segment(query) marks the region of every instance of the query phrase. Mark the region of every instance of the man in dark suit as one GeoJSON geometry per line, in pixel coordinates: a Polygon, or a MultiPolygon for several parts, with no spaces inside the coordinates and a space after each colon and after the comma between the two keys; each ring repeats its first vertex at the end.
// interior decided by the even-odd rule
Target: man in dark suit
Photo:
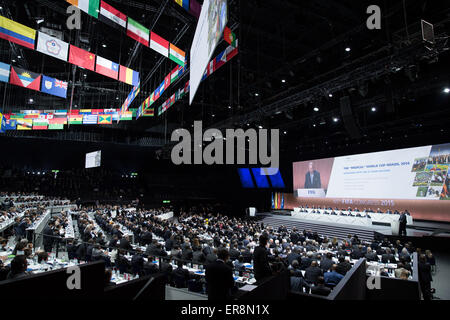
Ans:
{"type": "Polygon", "coordinates": [[[132,247],[129,241],[129,236],[126,236],[122,238],[119,243],[119,249],[130,250],[132,250],[132,247]]]}
{"type": "Polygon", "coordinates": [[[418,276],[419,282],[423,297],[424,300],[430,300],[432,299],[431,288],[431,283],[432,279],[431,272],[431,268],[430,264],[426,262],[426,256],[422,254],[421,254],[419,258],[418,269],[418,276]]]}
{"type": "Polygon", "coordinates": [[[405,212],[403,212],[400,214],[399,221],[399,234],[400,236],[404,235],[405,237],[407,234],[406,228],[407,222],[407,217],[405,212]]]}
{"type": "Polygon", "coordinates": [[[305,181],[304,188],[307,189],[317,188],[321,188],[321,183],[320,174],[318,171],[314,170],[314,166],[313,162],[310,162],[308,171],[305,176],[305,181]]]}
{"type": "Polygon", "coordinates": [[[182,260],[177,262],[177,267],[176,269],[172,271],[172,280],[176,288],[185,288],[187,287],[187,283],[190,278],[190,275],[188,270],[183,268],[183,264],[182,260]]]}
{"type": "Polygon", "coordinates": [[[53,221],[50,221],[48,225],[44,228],[43,233],[43,240],[44,250],[47,252],[51,252],[53,246],[55,233],[54,234],[53,228],[54,224],[53,221]]]}
{"type": "Polygon", "coordinates": [[[207,284],[208,292],[208,300],[213,300],[217,301],[230,300],[231,296],[231,290],[234,286],[234,280],[232,270],[233,269],[226,264],[229,258],[229,252],[225,249],[220,249],[218,252],[218,259],[214,262],[210,263],[206,268],[205,276],[207,284]]]}
{"type": "Polygon", "coordinates": [[[267,277],[272,275],[272,273],[268,260],[267,250],[266,247],[268,239],[266,235],[262,234],[259,239],[259,245],[254,249],[253,256],[253,260],[254,266],[253,264],[255,279],[259,281],[267,277]]]}
{"type": "Polygon", "coordinates": [[[310,284],[316,284],[317,282],[318,277],[323,275],[322,269],[320,269],[317,265],[317,261],[312,261],[311,265],[305,270],[305,280],[310,284]]]}
{"type": "Polygon", "coordinates": [[[311,287],[311,293],[314,294],[324,296],[328,296],[331,291],[331,289],[330,288],[325,286],[324,277],[320,276],[317,279],[317,285],[311,287]]]}

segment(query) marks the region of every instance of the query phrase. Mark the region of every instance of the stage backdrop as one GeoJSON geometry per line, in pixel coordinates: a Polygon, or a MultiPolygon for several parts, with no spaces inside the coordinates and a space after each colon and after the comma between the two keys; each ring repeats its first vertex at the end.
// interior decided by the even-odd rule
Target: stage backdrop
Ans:
{"type": "Polygon", "coordinates": [[[393,150],[293,163],[293,175],[294,195],[285,195],[285,208],[289,209],[301,205],[315,205],[337,207],[341,208],[356,207],[361,210],[370,208],[374,210],[381,209],[401,210],[408,209],[415,219],[433,220],[450,222],[450,194],[449,189],[450,175],[448,171],[450,163],[450,144],[437,145],[393,150]]]}

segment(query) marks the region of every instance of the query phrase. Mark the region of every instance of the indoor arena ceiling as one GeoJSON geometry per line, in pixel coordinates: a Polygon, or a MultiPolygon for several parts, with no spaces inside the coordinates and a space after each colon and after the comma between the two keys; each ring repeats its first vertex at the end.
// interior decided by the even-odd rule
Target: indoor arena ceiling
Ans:
{"type": "MultiPolygon", "coordinates": [[[[239,54],[199,86],[194,103],[189,107],[187,97],[175,104],[163,115],[105,127],[72,126],[62,132],[8,132],[8,135],[63,139],[116,142],[161,147],[169,141],[172,130],[179,127],[191,128],[194,120],[202,120],[205,127],[230,128],[279,128],[282,136],[282,146],[292,152],[323,152],[368,143],[405,143],[404,138],[431,135],[448,135],[450,120],[449,96],[442,93],[443,88],[450,85],[447,69],[450,64],[448,36],[450,10],[444,1],[382,1],[382,30],[370,30],[366,27],[367,9],[372,1],[286,0],[279,1],[247,0],[230,0],[228,24],[239,39],[239,54]],[[435,26],[436,44],[427,46],[422,40],[420,19],[430,21],[435,26]],[[355,131],[349,131],[341,111],[340,99],[349,96],[355,131]]],[[[153,91],[175,64],[97,20],[84,15],[80,32],[65,29],[67,3],[63,0],[3,1],[1,5],[3,15],[34,28],[46,27],[64,32],[66,41],[77,43],[106,58],[117,61],[139,71],[141,76],[141,93],[131,107],[136,108],[153,91]]],[[[73,108],[119,108],[129,92],[131,87],[78,68],[74,82],[71,81],[71,65],[46,58],[40,54],[2,40],[0,44],[2,61],[69,81],[69,93],[74,85],[73,108]]],[[[144,24],[188,53],[196,27],[196,19],[173,1],[143,1],[109,0],[113,6],[144,24]]],[[[4,112],[25,109],[67,109],[69,101],[10,86],[3,98],[4,112]]],[[[156,108],[174,92],[168,90],[157,103],[156,108]]],[[[216,49],[215,54],[223,50],[227,45],[223,40],[216,49]]],[[[185,74],[177,86],[181,86],[190,77],[185,74]]]]}

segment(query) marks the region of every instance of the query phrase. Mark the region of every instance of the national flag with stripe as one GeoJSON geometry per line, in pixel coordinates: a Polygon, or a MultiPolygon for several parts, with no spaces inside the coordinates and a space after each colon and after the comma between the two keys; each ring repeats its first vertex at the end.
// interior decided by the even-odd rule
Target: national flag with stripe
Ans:
{"type": "Polygon", "coordinates": [[[119,69],[119,64],[113,62],[109,60],[99,56],[97,56],[96,69],[95,71],[98,73],[117,80],[118,79],[119,69]]]}
{"type": "Polygon", "coordinates": [[[48,120],[44,118],[38,118],[33,120],[33,130],[47,130],[48,128],[48,120]]]}
{"type": "Polygon", "coordinates": [[[100,20],[114,27],[118,27],[120,26],[124,28],[128,27],[127,26],[127,16],[102,0],[100,3],[100,11],[99,20],[100,20]]]}
{"type": "Polygon", "coordinates": [[[67,61],[68,57],[69,48],[69,44],[57,38],[55,38],[42,32],[38,32],[38,39],[37,46],[36,50],[40,52],[58,59],[65,61],[67,61]]]}
{"type": "Polygon", "coordinates": [[[152,117],[156,114],[154,112],[154,107],[150,108],[149,108],[143,111],[142,116],[145,117],[152,117]]]}
{"type": "Polygon", "coordinates": [[[173,61],[182,66],[184,66],[185,60],[185,52],[180,49],[171,43],[170,42],[169,53],[169,58],[173,61]]]}
{"type": "Polygon", "coordinates": [[[98,115],[89,114],[85,114],[84,116],[83,114],[83,124],[97,124],[98,119],[98,115]]]}
{"type": "Polygon", "coordinates": [[[165,90],[170,86],[171,82],[171,75],[170,73],[165,77],[164,82],[164,90],[165,90]]]}
{"type": "Polygon", "coordinates": [[[53,123],[48,125],[48,130],[63,130],[64,128],[64,124],[60,123],[53,123]]]}
{"type": "Polygon", "coordinates": [[[224,50],[224,51],[218,54],[215,58],[215,68],[216,70],[220,68],[222,66],[227,62],[226,54],[226,50],[224,50]]]}
{"type": "Polygon", "coordinates": [[[163,55],[168,58],[169,54],[169,42],[156,34],[157,33],[151,32],[150,33],[150,48],[151,48],[162,55],[163,55]]]}
{"type": "Polygon", "coordinates": [[[42,82],[41,91],[45,93],[49,94],[63,98],[66,98],[67,96],[68,83],[64,81],[43,75],[42,78],[42,82]]]}
{"type": "Polygon", "coordinates": [[[119,81],[127,83],[127,84],[135,86],[140,82],[139,77],[139,72],[137,72],[124,66],[120,65],[119,76],[119,81]]]}
{"type": "Polygon", "coordinates": [[[180,74],[180,69],[182,69],[178,66],[176,66],[172,71],[170,77],[171,75],[171,83],[172,83],[177,80],[180,74]]]}
{"type": "Polygon", "coordinates": [[[96,55],[91,53],[87,51],[72,45],[70,45],[69,58],[69,62],[83,68],[88,69],[94,72],[95,60],[96,55]]]}
{"type": "Polygon", "coordinates": [[[100,0],[65,0],[69,3],[77,7],[81,10],[96,18],[98,18],[99,14],[99,8],[100,0]]]}
{"type": "Polygon", "coordinates": [[[41,75],[36,73],[31,72],[17,67],[12,66],[11,68],[10,83],[19,86],[27,88],[33,90],[40,91],[40,89],[41,75]]]}
{"type": "Polygon", "coordinates": [[[36,30],[30,28],[26,26],[4,17],[0,15],[0,38],[16,43],[23,46],[34,50],[36,34],[36,30]]]}
{"type": "Polygon", "coordinates": [[[90,109],[80,109],[79,112],[79,114],[83,114],[81,115],[87,114],[91,114],[92,112],[92,110],[90,109]]]}
{"type": "Polygon", "coordinates": [[[123,113],[121,118],[119,119],[122,121],[131,121],[132,119],[132,114],[134,114],[130,111],[127,111],[123,113]]]}
{"type": "Polygon", "coordinates": [[[10,70],[11,65],[7,64],[0,62],[0,81],[3,82],[9,82],[10,70]]]}
{"type": "Polygon", "coordinates": [[[142,25],[129,17],[128,18],[127,35],[132,38],[148,47],[149,45],[149,29],[146,28],[142,25]]]}
{"type": "Polygon", "coordinates": [[[99,114],[98,117],[98,124],[112,124],[112,115],[99,114]]]}
{"type": "Polygon", "coordinates": [[[83,122],[83,115],[80,114],[76,115],[77,114],[73,114],[68,116],[68,123],[71,124],[82,124],[83,122]]]}

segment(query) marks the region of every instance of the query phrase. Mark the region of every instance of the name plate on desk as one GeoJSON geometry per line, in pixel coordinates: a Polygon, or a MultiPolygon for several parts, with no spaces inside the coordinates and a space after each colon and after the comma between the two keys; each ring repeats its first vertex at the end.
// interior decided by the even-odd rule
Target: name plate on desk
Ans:
{"type": "Polygon", "coordinates": [[[299,197],[315,197],[319,198],[327,196],[326,195],[324,189],[297,189],[297,192],[296,196],[299,197]]]}

